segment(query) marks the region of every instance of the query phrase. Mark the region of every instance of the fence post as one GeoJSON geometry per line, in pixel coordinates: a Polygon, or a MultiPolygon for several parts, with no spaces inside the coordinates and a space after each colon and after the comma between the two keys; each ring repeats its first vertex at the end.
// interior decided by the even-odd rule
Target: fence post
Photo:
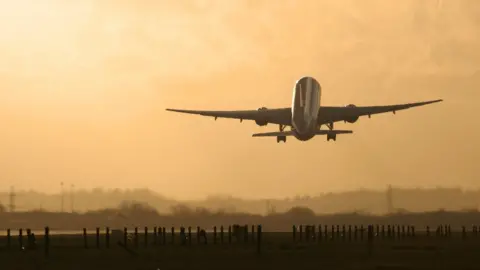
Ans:
{"type": "Polygon", "coordinates": [[[191,226],[189,226],[188,229],[188,235],[189,241],[189,245],[190,247],[192,242],[191,239],[192,236],[191,231],[191,226]]]}
{"type": "Polygon", "coordinates": [[[107,250],[110,246],[110,228],[108,227],[106,227],[105,242],[107,250]]]}
{"type": "Polygon", "coordinates": [[[251,228],[251,240],[253,244],[255,241],[255,225],[252,225],[251,228]]]}
{"type": "Polygon", "coordinates": [[[45,256],[48,257],[49,255],[50,240],[49,233],[49,227],[45,227],[44,238],[44,244],[45,256]]]}
{"type": "Polygon", "coordinates": [[[224,242],[224,227],[223,224],[220,228],[220,236],[221,244],[225,243],[224,242]]]}
{"type": "Polygon", "coordinates": [[[233,226],[229,225],[228,230],[228,241],[230,245],[232,241],[232,227],[233,226]]]}
{"type": "Polygon", "coordinates": [[[318,242],[321,242],[322,238],[322,225],[318,225],[318,236],[317,238],[318,242]]]}
{"type": "Polygon", "coordinates": [[[7,229],[7,249],[10,249],[11,247],[11,230],[9,229],[7,229]]]}
{"type": "Polygon", "coordinates": [[[84,248],[86,249],[88,248],[87,239],[87,229],[85,228],[83,228],[83,232],[84,244],[84,248]]]}
{"type": "Polygon", "coordinates": [[[134,230],[134,242],[135,248],[138,248],[138,227],[135,227],[134,230]]]}
{"type": "Polygon", "coordinates": [[[216,244],[217,244],[217,228],[215,225],[213,228],[213,243],[216,244]]]}
{"type": "Polygon", "coordinates": [[[244,225],[244,242],[247,243],[248,243],[249,235],[248,225],[246,225],[248,224],[244,225]]]}
{"type": "Polygon", "coordinates": [[[174,245],[175,233],[175,228],[173,227],[171,227],[171,244],[174,245]]]}
{"type": "Polygon", "coordinates": [[[100,247],[100,229],[98,226],[96,229],[96,246],[98,250],[100,247]]]}
{"type": "Polygon", "coordinates": [[[297,226],[293,225],[292,230],[293,242],[296,242],[296,227],[297,226]]]}
{"type": "Polygon", "coordinates": [[[299,228],[299,241],[302,242],[303,240],[303,225],[300,225],[299,228]]]}
{"type": "Polygon", "coordinates": [[[19,239],[20,249],[21,251],[24,247],[23,246],[23,229],[19,229],[19,239]]]}
{"type": "Polygon", "coordinates": [[[200,244],[200,228],[201,227],[197,226],[197,231],[196,232],[197,238],[196,236],[197,242],[197,244],[200,244]]]}
{"type": "Polygon", "coordinates": [[[162,239],[163,245],[166,245],[166,229],[164,226],[162,229],[162,239]]]}
{"type": "Polygon", "coordinates": [[[144,247],[147,247],[148,245],[148,228],[146,225],[144,228],[144,247]]]}
{"type": "Polygon", "coordinates": [[[261,225],[257,225],[257,253],[260,253],[261,251],[262,234],[262,227],[261,225]]]}

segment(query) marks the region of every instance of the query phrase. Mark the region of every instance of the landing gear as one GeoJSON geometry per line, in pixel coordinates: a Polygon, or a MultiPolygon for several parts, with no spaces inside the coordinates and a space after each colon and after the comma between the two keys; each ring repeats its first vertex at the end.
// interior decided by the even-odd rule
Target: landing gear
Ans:
{"type": "Polygon", "coordinates": [[[279,131],[282,132],[284,131],[285,127],[285,125],[279,125],[279,131]]]}
{"type": "Polygon", "coordinates": [[[286,136],[277,136],[277,143],[281,142],[282,140],[285,144],[286,142],[286,136]]]}
{"type": "Polygon", "coordinates": [[[334,140],[332,141],[336,141],[336,134],[328,134],[327,137],[327,141],[334,140]]]}
{"type": "Polygon", "coordinates": [[[332,122],[328,123],[325,125],[331,130],[333,130],[334,126],[334,123],[332,122]]]}

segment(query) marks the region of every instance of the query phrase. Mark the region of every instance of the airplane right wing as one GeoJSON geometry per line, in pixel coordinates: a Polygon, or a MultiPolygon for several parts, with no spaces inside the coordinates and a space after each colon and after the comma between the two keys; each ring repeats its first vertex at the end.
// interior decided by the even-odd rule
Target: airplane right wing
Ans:
{"type": "Polygon", "coordinates": [[[359,117],[364,116],[369,116],[376,114],[380,114],[390,112],[396,113],[394,112],[398,111],[403,110],[435,103],[443,101],[442,99],[436,100],[421,102],[402,104],[391,105],[377,106],[359,106],[351,105],[343,107],[324,106],[320,108],[319,116],[318,120],[319,124],[326,124],[339,121],[346,121],[355,122],[359,117]]]}
{"type": "Polygon", "coordinates": [[[206,116],[217,118],[226,118],[244,120],[252,120],[256,122],[260,125],[265,125],[269,123],[287,126],[291,126],[291,108],[283,108],[273,109],[261,108],[257,110],[249,110],[227,111],[214,111],[194,110],[172,109],[165,109],[168,111],[191,114],[206,116]]]}

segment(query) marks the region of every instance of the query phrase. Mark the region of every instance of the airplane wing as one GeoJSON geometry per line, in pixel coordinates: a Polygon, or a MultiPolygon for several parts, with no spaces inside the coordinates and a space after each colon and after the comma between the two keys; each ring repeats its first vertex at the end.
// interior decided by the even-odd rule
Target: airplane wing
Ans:
{"type": "Polygon", "coordinates": [[[444,101],[440,99],[436,100],[422,102],[402,104],[393,105],[377,106],[356,106],[352,105],[341,107],[333,107],[331,106],[321,107],[319,113],[319,124],[326,124],[341,121],[355,122],[359,117],[364,116],[369,116],[376,114],[391,112],[395,113],[396,111],[403,110],[415,107],[422,106],[439,102],[444,101]]]}
{"type": "Polygon", "coordinates": [[[263,125],[270,123],[273,124],[277,124],[287,126],[291,126],[291,108],[282,108],[272,109],[262,108],[257,110],[249,110],[227,111],[212,111],[194,110],[172,109],[165,109],[168,111],[191,114],[206,116],[217,118],[222,118],[239,119],[240,121],[247,120],[252,120],[263,125]]]}
{"type": "MultiPolygon", "coordinates": [[[[293,131],[277,131],[279,132],[275,132],[257,133],[252,135],[252,137],[268,137],[287,136],[292,136],[294,135],[293,131]]],[[[332,134],[330,135],[343,134],[351,134],[354,132],[350,130],[317,130],[314,135],[327,135],[332,134]]]]}

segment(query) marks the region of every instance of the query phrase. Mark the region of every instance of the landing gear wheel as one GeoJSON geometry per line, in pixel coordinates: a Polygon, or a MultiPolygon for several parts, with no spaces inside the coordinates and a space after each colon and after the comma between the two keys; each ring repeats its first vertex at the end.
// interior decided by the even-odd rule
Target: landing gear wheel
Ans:
{"type": "Polygon", "coordinates": [[[326,125],[328,129],[329,128],[331,130],[333,130],[334,127],[334,123],[332,121],[331,123],[327,123],[326,125]]]}
{"type": "Polygon", "coordinates": [[[332,141],[336,141],[336,134],[328,134],[327,137],[327,141],[334,140],[332,141]]]}
{"type": "Polygon", "coordinates": [[[286,142],[286,136],[277,136],[277,143],[281,142],[282,140],[285,144],[286,142]]]}

